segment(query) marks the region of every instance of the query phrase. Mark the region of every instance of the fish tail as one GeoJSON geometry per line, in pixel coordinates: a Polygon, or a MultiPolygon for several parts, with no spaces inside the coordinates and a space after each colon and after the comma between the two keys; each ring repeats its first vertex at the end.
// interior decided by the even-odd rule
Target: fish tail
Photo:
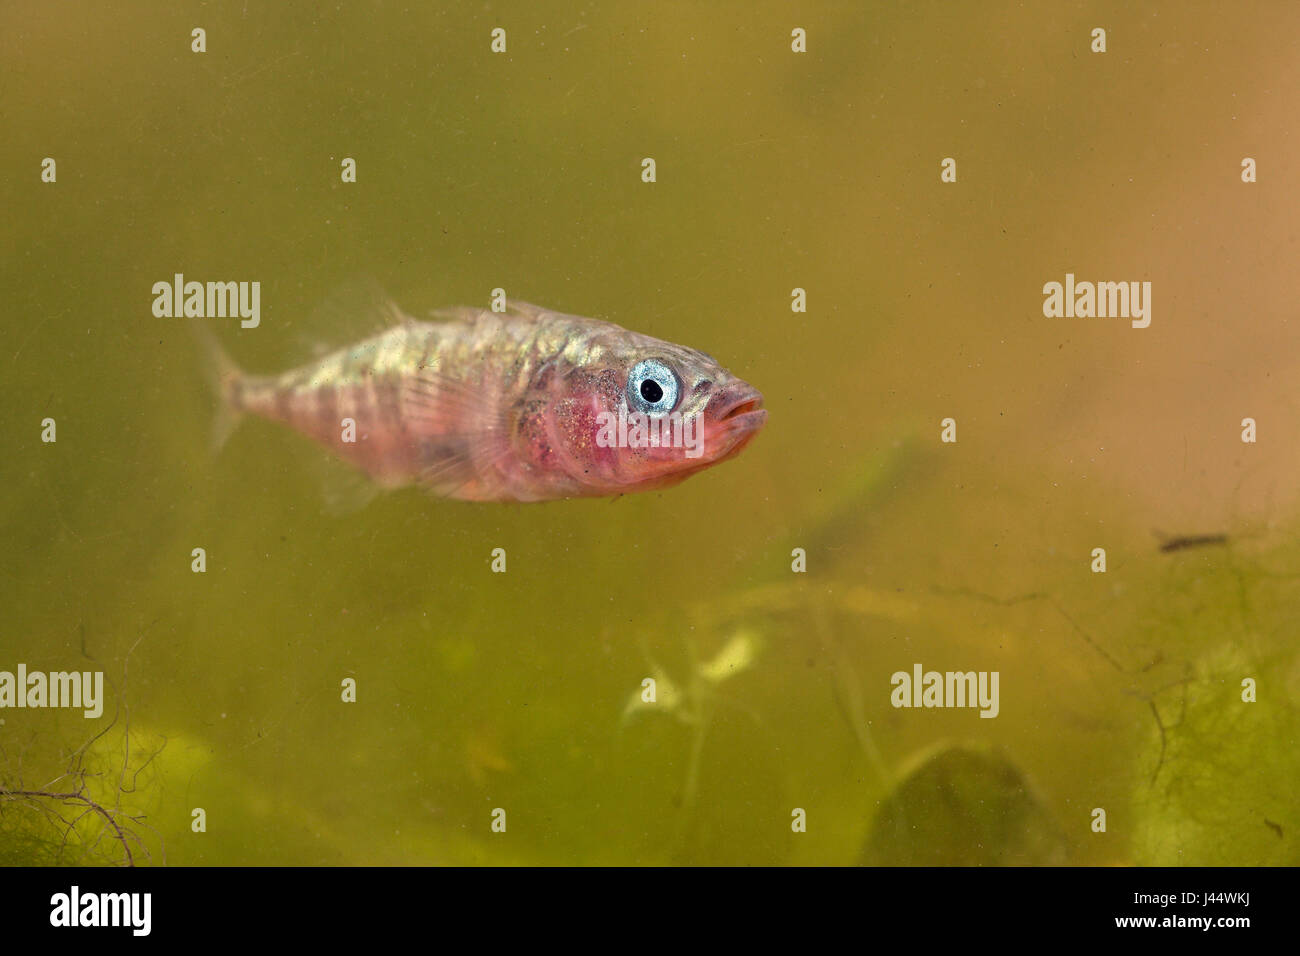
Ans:
{"type": "Polygon", "coordinates": [[[240,397],[244,374],[221,346],[217,338],[203,321],[193,318],[190,323],[191,330],[199,346],[210,386],[218,399],[218,406],[213,424],[212,449],[214,453],[221,449],[242,420],[244,414],[240,397]]]}

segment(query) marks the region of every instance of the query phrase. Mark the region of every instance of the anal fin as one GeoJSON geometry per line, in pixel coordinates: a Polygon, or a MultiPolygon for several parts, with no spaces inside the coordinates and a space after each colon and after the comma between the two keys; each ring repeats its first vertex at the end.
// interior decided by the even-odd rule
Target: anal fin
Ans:
{"type": "Polygon", "coordinates": [[[357,513],[366,507],[386,489],[354,466],[328,453],[316,455],[308,467],[314,474],[320,489],[322,509],[326,514],[335,517],[343,517],[357,513]]]}

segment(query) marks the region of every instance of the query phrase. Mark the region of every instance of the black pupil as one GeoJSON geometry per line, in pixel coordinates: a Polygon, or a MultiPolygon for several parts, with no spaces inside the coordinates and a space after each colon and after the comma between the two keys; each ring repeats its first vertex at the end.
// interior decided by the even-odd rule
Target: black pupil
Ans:
{"type": "Polygon", "coordinates": [[[640,396],[647,402],[651,404],[658,403],[662,398],[664,393],[662,388],[657,382],[652,379],[644,379],[640,386],[640,396]]]}

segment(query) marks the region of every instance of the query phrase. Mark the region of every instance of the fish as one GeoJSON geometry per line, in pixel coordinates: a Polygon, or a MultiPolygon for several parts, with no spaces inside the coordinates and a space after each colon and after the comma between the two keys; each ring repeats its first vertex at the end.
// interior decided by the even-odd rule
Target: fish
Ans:
{"type": "Polygon", "coordinates": [[[416,485],[436,497],[479,502],[528,502],[621,495],[667,488],[739,454],[767,422],[762,394],[702,351],[653,338],[605,321],[552,311],[528,303],[512,302],[504,312],[459,307],[431,313],[432,321],[414,319],[389,302],[385,331],[281,375],[251,375],[235,364],[201,320],[193,320],[220,404],[214,438],[217,448],[247,414],[278,422],[312,439],[361,471],[380,490],[416,485]]]}

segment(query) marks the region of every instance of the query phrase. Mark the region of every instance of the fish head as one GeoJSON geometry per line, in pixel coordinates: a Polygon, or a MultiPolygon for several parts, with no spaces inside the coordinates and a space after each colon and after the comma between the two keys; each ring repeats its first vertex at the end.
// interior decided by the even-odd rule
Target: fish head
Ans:
{"type": "Polygon", "coordinates": [[[557,437],[568,473],[582,485],[584,495],[611,495],[664,488],[736,455],[751,441],[767,420],[760,391],[729,372],[707,353],[610,326],[569,353],[573,359],[559,379],[550,434],[557,437]]]}

